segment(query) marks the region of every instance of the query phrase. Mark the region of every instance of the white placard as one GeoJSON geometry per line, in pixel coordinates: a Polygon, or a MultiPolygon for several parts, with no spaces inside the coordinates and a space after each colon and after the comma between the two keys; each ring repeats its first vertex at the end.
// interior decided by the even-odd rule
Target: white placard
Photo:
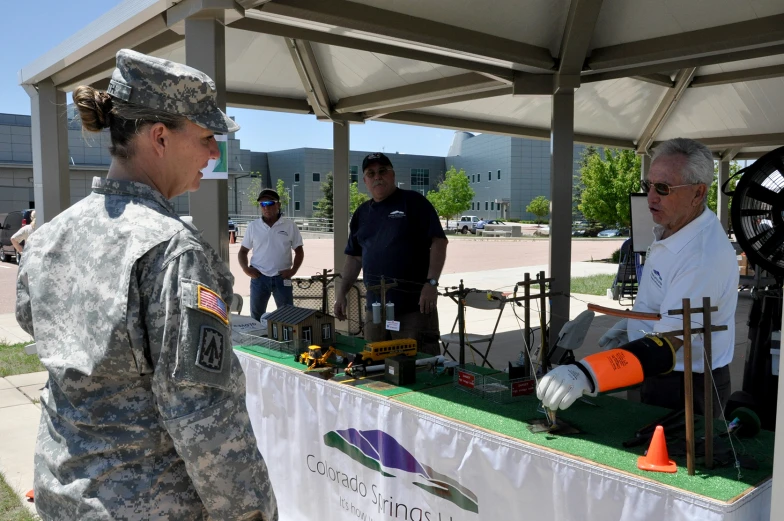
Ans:
{"type": "Polygon", "coordinates": [[[388,320],[386,322],[386,329],[388,330],[395,331],[399,331],[400,329],[400,321],[388,320]]]}
{"type": "Polygon", "coordinates": [[[224,134],[214,136],[220,151],[220,157],[209,161],[207,166],[201,172],[204,174],[202,179],[228,179],[228,148],[227,143],[228,139],[228,135],[224,134]]]}

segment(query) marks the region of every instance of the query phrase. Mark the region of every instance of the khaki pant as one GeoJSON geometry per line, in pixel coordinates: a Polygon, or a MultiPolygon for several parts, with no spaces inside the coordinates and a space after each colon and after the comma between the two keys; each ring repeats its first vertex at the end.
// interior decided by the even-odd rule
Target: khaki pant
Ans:
{"type": "Polygon", "coordinates": [[[439,341],[440,337],[438,315],[436,310],[429,314],[424,314],[418,311],[404,314],[395,317],[400,323],[400,331],[390,331],[385,329],[385,323],[374,324],[372,320],[372,313],[368,311],[368,319],[365,323],[364,338],[369,342],[410,338],[417,340],[418,346],[418,352],[434,355],[440,355],[441,351],[439,341]]]}

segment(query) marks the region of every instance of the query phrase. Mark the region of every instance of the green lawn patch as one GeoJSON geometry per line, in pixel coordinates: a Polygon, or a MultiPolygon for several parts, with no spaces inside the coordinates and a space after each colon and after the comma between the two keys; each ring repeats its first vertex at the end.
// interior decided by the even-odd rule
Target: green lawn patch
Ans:
{"type": "Polygon", "coordinates": [[[13,375],[44,371],[47,369],[41,364],[37,355],[27,355],[24,350],[26,343],[8,344],[0,342],[0,377],[12,376],[13,375]]]}
{"type": "Polygon", "coordinates": [[[34,521],[38,518],[33,516],[25,507],[11,488],[5,481],[4,476],[0,472],[0,519],[7,521],[34,521]]]}
{"type": "Polygon", "coordinates": [[[615,278],[615,275],[606,274],[601,274],[584,277],[571,278],[571,293],[594,295],[606,295],[606,291],[611,287],[615,278]]]}

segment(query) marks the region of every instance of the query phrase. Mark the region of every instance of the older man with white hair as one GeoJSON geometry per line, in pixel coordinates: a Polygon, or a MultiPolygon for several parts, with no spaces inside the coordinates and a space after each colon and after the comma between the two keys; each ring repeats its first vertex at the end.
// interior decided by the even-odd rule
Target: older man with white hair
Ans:
{"type": "MultiPolygon", "coordinates": [[[[682,339],[662,338],[658,334],[683,329],[682,316],[669,314],[670,310],[683,308],[683,298],[690,298],[692,307],[701,307],[703,297],[710,297],[711,305],[719,308],[711,314],[711,324],[728,326],[727,330],[712,333],[712,369],[714,384],[713,401],[715,410],[723,410],[731,393],[729,366],[734,354],[735,318],[739,277],[735,253],[716,215],[706,207],[707,194],[714,177],[713,154],[702,144],[691,139],[677,138],[661,143],[654,151],[648,176],[642,184],[654,222],[655,239],[648,252],[633,311],[661,314],[660,321],[622,319],[598,341],[605,351],[587,357],[576,364],[560,366],[540,380],[536,393],[550,409],[567,408],[582,394],[594,394],[642,383],[642,402],[672,408],[684,407],[684,391],[682,339]]],[[[701,414],[704,407],[704,339],[701,333],[692,338],[695,413],[701,414]]],[[[692,328],[702,327],[700,314],[692,317],[692,328]]]]}

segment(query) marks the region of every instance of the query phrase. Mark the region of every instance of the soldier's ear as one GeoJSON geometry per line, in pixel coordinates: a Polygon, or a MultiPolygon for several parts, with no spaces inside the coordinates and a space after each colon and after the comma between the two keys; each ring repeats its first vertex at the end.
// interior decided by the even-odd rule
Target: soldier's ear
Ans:
{"type": "Polygon", "coordinates": [[[156,123],[151,125],[146,134],[147,139],[151,142],[153,149],[158,157],[163,157],[167,147],[170,145],[169,137],[170,133],[169,129],[162,123],[156,123]]]}

